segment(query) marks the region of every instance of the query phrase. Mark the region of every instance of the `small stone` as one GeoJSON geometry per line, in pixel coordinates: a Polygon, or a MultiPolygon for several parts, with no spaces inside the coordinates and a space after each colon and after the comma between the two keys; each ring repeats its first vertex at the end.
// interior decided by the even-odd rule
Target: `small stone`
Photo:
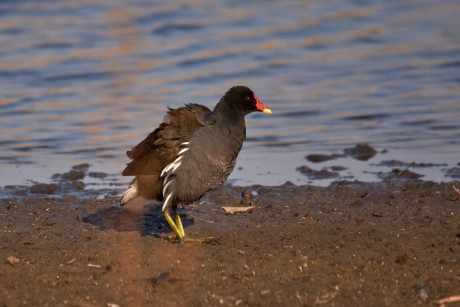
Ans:
{"type": "Polygon", "coordinates": [[[35,194],[52,194],[58,190],[59,188],[60,187],[56,184],[37,183],[37,184],[32,185],[30,188],[30,193],[35,194]]]}
{"type": "Polygon", "coordinates": [[[19,263],[20,261],[21,260],[13,256],[9,256],[6,260],[9,264],[13,265],[13,266],[19,263]]]}
{"type": "Polygon", "coordinates": [[[367,144],[357,144],[357,145],[351,148],[347,148],[343,150],[346,155],[358,160],[365,161],[369,160],[370,159],[376,155],[377,151],[372,147],[367,144]]]}
{"type": "Polygon", "coordinates": [[[337,154],[328,155],[326,154],[311,154],[306,156],[306,159],[311,162],[315,163],[319,163],[331,160],[335,160],[335,159],[343,157],[343,155],[337,154]]]}

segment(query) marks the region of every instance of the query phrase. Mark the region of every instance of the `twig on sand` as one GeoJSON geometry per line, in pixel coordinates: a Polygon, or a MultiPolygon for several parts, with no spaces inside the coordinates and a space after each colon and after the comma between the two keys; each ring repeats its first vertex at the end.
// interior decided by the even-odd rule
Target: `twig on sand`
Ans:
{"type": "Polygon", "coordinates": [[[439,305],[442,307],[449,303],[460,302],[460,295],[454,295],[435,301],[433,301],[434,304],[439,305]]]}
{"type": "Polygon", "coordinates": [[[458,187],[452,186],[455,191],[460,195],[460,189],[456,188],[458,187]]]}
{"type": "Polygon", "coordinates": [[[71,260],[66,263],[69,264],[70,264],[76,261],[78,259],[74,258],[72,259],[71,260]]]}

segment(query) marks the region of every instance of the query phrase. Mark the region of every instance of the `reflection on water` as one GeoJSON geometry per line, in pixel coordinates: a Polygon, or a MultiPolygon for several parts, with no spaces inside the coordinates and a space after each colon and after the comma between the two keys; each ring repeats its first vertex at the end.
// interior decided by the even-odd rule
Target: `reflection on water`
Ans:
{"type": "Polygon", "coordinates": [[[233,179],[245,179],[245,183],[276,183],[306,181],[294,168],[305,163],[304,155],[316,152],[329,153],[364,142],[402,158],[453,165],[459,161],[460,115],[460,4],[452,1],[295,1],[270,2],[262,1],[177,1],[172,3],[137,1],[98,1],[17,1],[0,4],[0,165],[3,175],[0,185],[23,183],[27,179],[42,180],[77,163],[90,162],[95,170],[114,174],[111,180],[122,180],[119,175],[126,161],[124,151],[137,143],[161,121],[166,105],[176,107],[192,100],[212,107],[231,85],[242,84],[250,86],[275,113],[270,117],[253,114],[248,119],[248,138],[233,179]]]}

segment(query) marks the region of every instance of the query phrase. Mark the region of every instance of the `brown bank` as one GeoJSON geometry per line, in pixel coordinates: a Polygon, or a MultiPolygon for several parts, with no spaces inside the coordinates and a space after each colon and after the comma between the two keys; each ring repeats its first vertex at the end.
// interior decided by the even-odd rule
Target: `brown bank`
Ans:
{"type": "Polygon", "coordinates": [[[182,212],[187,235],[197,237],[212,236],[218,239],[214,244],[196,243],[176,244],[165,239],[170,230],[161,214],[159,203],[145,206],[141,202],[125,208],[117,208],[118,196],[108,196],[96,201],[97,192],[86,190],[80,185],[41,185],[30,188],[10,187],[2,190],[11,196],[1,199],[0,210],[1,239],[0,248],[0,306],[36,305],[47,306],[196,306],[205,305],[252,306],[256,305],[287,306],[305,305],[356,306],[410,306],[429,303],[460,294],[460,194],[453,189],[460,182],[440,183],[426,182],[415,179],[387,179],[383,183],[337,182],[326,188],[287,184],[277,187],[252,186],[244,187],[224,186],[182,212]],[[226,206],[253,208],[241,213],[229,214],[221,209],[226,206]],[[60,194],[46,194],[57,190],[65,191],[60,194]]]}

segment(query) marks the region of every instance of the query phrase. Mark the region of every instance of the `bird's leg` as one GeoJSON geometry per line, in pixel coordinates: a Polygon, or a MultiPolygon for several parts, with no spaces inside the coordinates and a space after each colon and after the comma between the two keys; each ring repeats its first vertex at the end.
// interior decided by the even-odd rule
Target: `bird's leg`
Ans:
{"type": "MultiPolygon", "coordinates": [[[[169,225],[172,229],[179,240],[183,240],[185,236],[183,229],[182,230],[182,232],[179,228],[175,223],[172,218],[169,211],[169,207],[167,206],[162,210],[165,218],[169,225]]],[[[181,226],[182,227],[182,223],[181,226]]]]}
{"type": "MultiPolygon", "coordinates": [[[[172,205],[175,221],[172,218],[169,211],[169,207],[170,203],[169,202],[170,198],[167,197],[163,206],[162,212],[167,222],[174,232],[175,236],[179,241],[184,242],[197,242],[212,243],[216,242],[216,239],[212,237],[204,238],[189,238],[185,237],[185,233],[176,204],[172,205]]],[[[171,237],[168,238],[171,239],[171,237]]]]}
{"type": "Polygon", "coordinates": [[[181,220],[178,210],[178,208],[176,204],[175,203],[172,207],[174,215],[175,223],[183,238],[184,236],[185,238],[185,233],[181,220]]]}

